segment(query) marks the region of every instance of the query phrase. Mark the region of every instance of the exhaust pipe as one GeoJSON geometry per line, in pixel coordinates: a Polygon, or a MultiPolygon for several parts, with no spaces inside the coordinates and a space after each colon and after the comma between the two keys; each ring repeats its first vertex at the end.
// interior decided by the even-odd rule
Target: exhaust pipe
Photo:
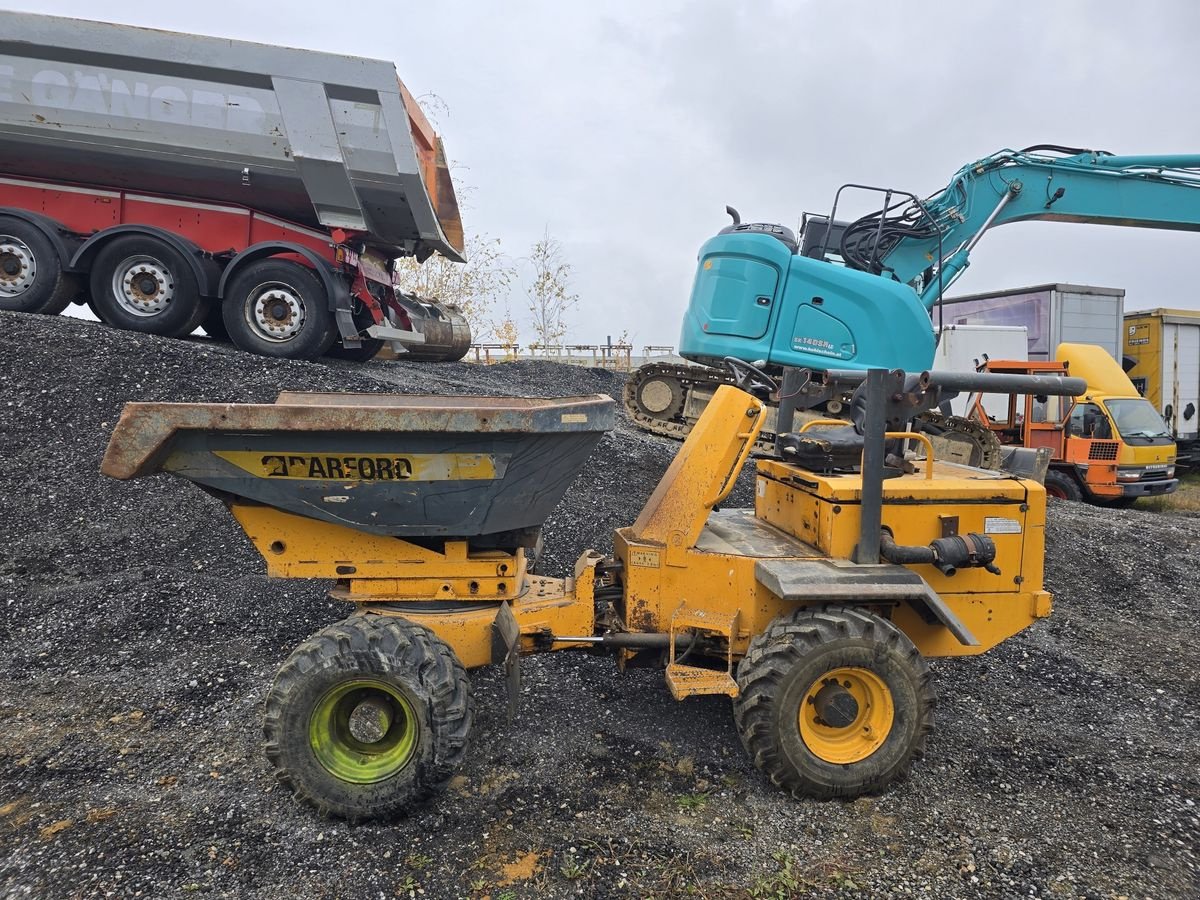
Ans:
{"type": "Polygon", "coordinates": [[[994,565],[996,550],[994,541],[989,537],[975,533],[938,538],[925,547],[897,544],[890,530],[884,528],[880,534],[880,555],[889,562],[902,565],[931,564],[948,577],[955,575],[958,569],[980,567],[995,575],[1001,575],[1001,570],[994,565]]]}

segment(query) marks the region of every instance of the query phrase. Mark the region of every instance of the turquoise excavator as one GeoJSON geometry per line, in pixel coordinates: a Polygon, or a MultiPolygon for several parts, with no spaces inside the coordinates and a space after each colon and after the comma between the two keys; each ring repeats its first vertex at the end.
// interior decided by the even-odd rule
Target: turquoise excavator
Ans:
{"type": "MultiPolygon", "coordinates": [[[[742,222],[736,210],[726,207],[734,221],[703,245],[679,343],[680,354],[696,365],[648,364],[635,371],[627,383],[623,402],[633,421],[647,431],[683,439],[717,389],[732,379],[722,360],[743,360],[775,376],[787,366],[820,372],[880,368],[919,372],[931,368],[937,344],[933,323],[944,294],[969,265],[972,251],[989,228],[1009,222],[1040,220],[1091,223],[1192,231],[1200,230],[1200,155],[1126,155],[1041,144],[1020,151],[1003,150],[960,168],[945,188],[926,198],[897,189],[847,183],[838,190],[829,215],[804,215],[799,236],[784,225],[742,222]],[[882,195],[880,209],[851,222],[837,220],[845,196],[856,191],[882,195]]],[[[922,418],[929,432],[959,444],[961,461],[994,468],[999,448],[980,425],[933,411],[922,418]]],[[[814,415],[838,417],[847,398],[833,397],[814,415]]],[[[774,442],[774,425],[769,420],[760,440],[765,450],[774,442]]]]}

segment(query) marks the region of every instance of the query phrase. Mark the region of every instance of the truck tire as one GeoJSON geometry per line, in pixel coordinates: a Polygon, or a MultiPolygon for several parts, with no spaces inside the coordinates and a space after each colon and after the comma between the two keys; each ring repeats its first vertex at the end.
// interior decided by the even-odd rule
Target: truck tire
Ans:
{"type": "Polygon", "coordinates": [[[734,701],[734,718],[743,744],[754,763],[774,784],[797,796],[821,798],[850,797],[879,791],[906,775],[913,760],[921,755],[931,726],[935,697],[929,668],[910,639],[890,622],[852,607],[827,606],[800,610],[776,618],[765,631],[754,638],[736,673],[740,694],[734,701]]]}
{"type": "Polygon", "coordinates": [[[426,628],[397,617],[359,614],[322,630],[299,646],[280,669],[266,701],[264,728],[266,754],[279,781],[291,789],[297,798],[324,813],[354,822],[400,815],[444,786],[464,760],[474,716],[474,703],[467,674],[449,646],[426,628]]]}
{"type": "Polygon", "coordinates": [[[223,320],[231,341],[241,349],[261,355],[294,359],[314,359],[328,352],[337,337],[336,323],[329,309],[326,291],[317,275],[306,266],[287,260],[268,258],[247,264],[234,275],[226,289],[223,304],[223,320]]]}
{"type": "Polygon", "coordinates": [[[1047,495],[1054,498],[1075,502],[1081,502],[1083,498],[1082,492],[1077,482],[1068,474],[1051,468],[1046,474],[1044,481],[1044,485],[1047,495]]]}
{"type": "Polygon", "coordinates": [[[213,301],[209,310],[201,325],[205,333],[213,340],[223,342],[229,342],[229,336],[223,320],[223,309],[221,303],[217,301],[213,301]]]}
{"type": "Polygon", "coordinates": [[[79,294],[80,285],[76,277],[63,271],[62,261],[52,243],[40,229],[24,220],[10,216],[0,216],[0,310],[55,315],[61,313],[79,294]]]}
{"type": "Polygon", "coordinates": [[[326,354],[328,358],[359,362],[364,362],[373,358],[383,347],[386,342],[382,339],[367,337],[360,337],[361,346],[357,348],[345,348],[340,340],[336,340],[332,346],[326,354]]]}
{"type": "Polygon", "coordinates": [[[115,238],[103,245],[92,261],[89,280],[91,302],[99,318],[109,325],[126,330],[169,337],[182,337],[195,330],[208,312],[209,304],[203,296],[193,270],[181,253],[168,243],[153,237],[135,234],[115,238]]]}

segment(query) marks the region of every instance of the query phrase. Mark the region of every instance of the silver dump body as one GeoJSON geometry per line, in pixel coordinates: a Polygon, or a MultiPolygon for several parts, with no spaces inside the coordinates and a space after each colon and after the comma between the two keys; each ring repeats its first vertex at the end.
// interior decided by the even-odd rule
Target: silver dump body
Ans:
{"type": "Polygon", "coordinates": [[[408,251],[423,257],[435,251],[458,260],[463,243],[458,209],[440,142],[390,62],[112,24],[5,11],[0,36],[0,173],[237,204],[302,224],[369,232],[373,243],[394,255],[408,251]]]}

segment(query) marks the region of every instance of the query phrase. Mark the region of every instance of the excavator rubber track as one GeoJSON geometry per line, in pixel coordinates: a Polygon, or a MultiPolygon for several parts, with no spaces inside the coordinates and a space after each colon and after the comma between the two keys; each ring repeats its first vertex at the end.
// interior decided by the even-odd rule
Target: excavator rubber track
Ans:
{"type": "MultiPolygon", "coordinates": [[[[686,438],[710,398],[721,385],[736,383],[725,370],[702,366],[666,363],[651,363],[640,367],[631,374],[624,387],[623,402],[626,412],[635,425],[645,431],[678,440],[686,438]]],[[[933,444],[937,458],[987,469],[1000,469],[1002,446],[991,430],[967,419],[928,411],[917,418],[933,444]]],[[[776,425],[776,405],[768,407],[768,419],[755,445],[755,454],[773,455],[775,451],[776,425]]],[[[796,412],[796,424],[812,418],[841,418],[829,413],[796,412]]]]}
{"type": "MultiPolygon", "coordinates": [[[[696,392],[700,390],[707,399],[722,385],[735,383],[729,374],[719,369],[684,364],[652,363],[640,367],[631,374],[624,387],[623,399],[626,412],[638,427],[648,432],[681,440],[690,432],[698,416],[687,416],[689,399],[694,403],[696,392]]],[[[768,422],[755,447],[768,452],[774,448],[774,418],[768,422]]]]}

